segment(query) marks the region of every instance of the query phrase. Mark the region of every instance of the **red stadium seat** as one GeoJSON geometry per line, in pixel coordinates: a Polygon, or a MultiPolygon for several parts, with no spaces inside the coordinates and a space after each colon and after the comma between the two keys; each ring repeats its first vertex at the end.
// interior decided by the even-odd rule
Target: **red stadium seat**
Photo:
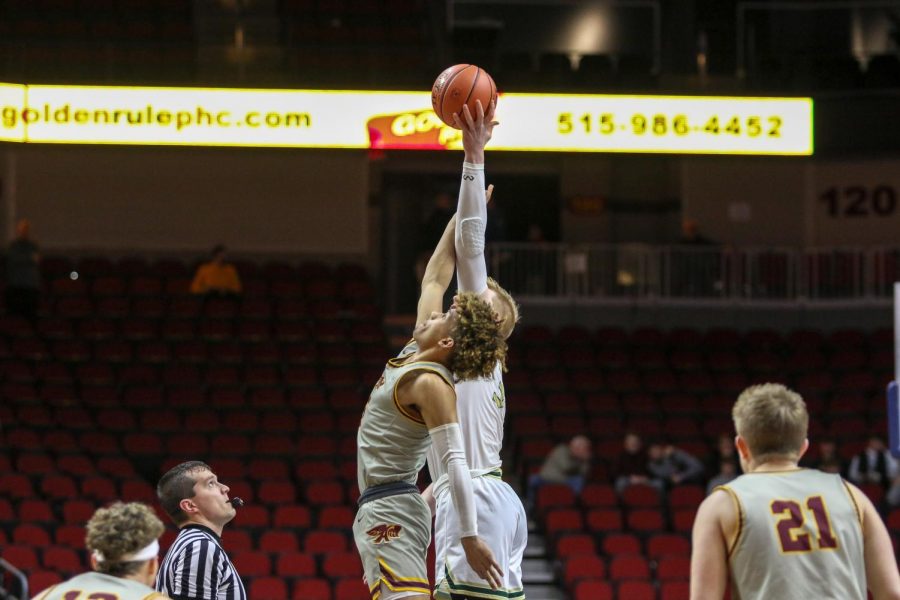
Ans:
{"type": "Polygon", "coordinates": [[[645,533],[649,533],[661,531],[665,528],[665,523],[664,516],[658,507],[651,509],[640,509],[628,511],[627,518],[627,523],[628,529],[639,532],[645,533]]]}
{"type": "Polygon", "coordinates": [[[223,536],[222,540],[225,548],[230,554],[255,550],[252,535],[245,529],[235,527],[227,530],[223,536]]]}
{"type": "Polygon", "coordinates": [[[569,558],[565,563],[563,571],[563,579],[566,586],[571,588],[574,583],[581,579],[592,578],[606,578],[606,564],[599,556],[593,555],[580,555],[569,558]]]}
{"type": "Polygon", "coordinates": [[[249,597],[270,600],[288,600],[288,591],[287,584],[283,579],[275,577],[256,577],[251,581],[249,591],[249,597]]]}
{"type": "Polygon", "coordinates": [[[260,485],[257,497],[258,501],[268,504],[291,504],[297,501],[297,492],[293,483],[289,481],[263,481],[260,485]]]}
{"type": "Polygon", "coordinates": [[[14,565],[19,569],[28,572],[36,570],[39,566],[37,554],[34,548],[29,545],[20,545],[12,544],[4,547],[0,552],[0,556],[8,562],[14,565]]]}
{"type": "Polygon", "coordinates": [[[568,485],[560,484],[544,484],[538,489],[536,507],[541,513],[552,508],[562,508],[574,506],[575,500],[574,493],[568,485]]]}
{"type": "Polygon", "coordinates": [[[574,509],[553,509],[547,513],[545,521],[545,528],[548,535],[553,535],[567,531],[578,532],[584,530],[584,522],[581,511],[574,509]]]}
{"type": "Polygon", "coordinates": [[[43,547],[51,545],[50,535],[46,529],[38,525],[27,523],[16,526],[12,531],[12,542],[15,544],[29,545],[35,547],[43,547]]]}
{"type": "Polygon", "coordinates": [[[29,592],[35,596],[39,596],[42,591],[63,581],[62,577],[56,572],[48,570],[37,570],[30,573],[28,577],[29,592]]]}
{"type": "Polygon", "coordinates": [[[608,484],[592,483],[588,483],[582,490],[579,498],[580,504],[586,508],[608,508],[616,507],[618,503],[618,499],[612,486],[608,484]]]}
{"type": "Polygon", "coordinates": [[[609,556],[626,555],[636,555],[642,553],[641,544],[640,540],[635,534],[611,534],[607,535],[603,538],[602,547],[603,553],[609,556]]]}
{"type": "Polygon", "coordinates": [[[592,536],[585,534],[571,534],[560,536],[556,543],[556,557],[563,560],[576,555],[596,555],[596,547],[595,542],[592,536]]]}
{"type": "Polygon", "coordinates": [[[651,559],[658,559],[663,556],[670,555],[689,556],[691,551],[690,542],[687,537],[682,535],[661,533],[650,537],[647,542],[647,556],[651,559]]]}
{"type": "Polygon", "coordinates": [[[370,600],[371,596],[360,575],[356,574],[355,576],[343,578],[337,581],[334,588],[334,600],[370,600]]]}
{"type": "Polygon", "coordinates": [[[343,490],[341,484],[331,481],[316,481],[308,484],[305,491],[306,499],[311,505],[318,506],[323,506],[341,504],[343,501],[343,490]]]}
{"type": "Polygon", "coordinates": [[[84,526],[78,525],[64,525],[56,527],[55,533],[55,544],[68,547],[78,550],[85,549],[85,530],[84,526]]]}
{"type": "Polygon", "coordinates": [[[689,582],[683,581],[662,581],[660,587],[660,600],[689,600],[690,596],[690,586],[689,582]]]}
{"type": "Polygon", "coordinates": [[[616,596],[617,600],[656,600],[656,590],[652,583],[645,581],[625,581],[619,584],[616,596]]]}
{"type": "Polygon", "coordinates": [[[296,535],[291,531],[266,531],[261,536],[259,540],[259,550],[272,553],[289,552],[295,552],[299,550],[299,546],[296,535]]]}
{"type": "Polygon", "coordinates": [[[64,475],[49,474],[41,480],[40,488],[43,495],[48,498],[56,500],[74,498],[78,496],[76,485],[72,478],[64,475]]]}
{"type": "Polygon", "coordinates": [[[103,503],[116,499],[119,495],[114,482],[108,478],[99,476],[95,476],[83,480],[81,484],[81,491],[82,495],[97,501],[103,503]]]}
{"type": "MultiPolygon", "coordinates": [[[[64,521],[68,524],[85,524],[91,517],[98,506],[96,503],[85,500],[73,499],[64,502],[62,508],[64,521]]],[[[73,497],[77,496],[76,493],[73,497]]]]}
{"type": "Polygon", "coordinates": [[[78,573],[84,569],[82,562],[75,550],[65,547],[49,547],[43,550],[42,559],[42,563],[45,568],[60,572],[68,576],[78,573]]]}
{"type": "Polygon", "coordinates": [[[328,506],[320,509],[317,526],[321,529],[335,529],[348,530],[352,528],[354,515],[354,511],[345,506],[328,506]]]}
{"type": "Polygon", "coordinates": [[[347,539],[343,533],[324,531],[312,531],[306,534],[303,548],[304,552],[311,554],[326,554],[336,552],[343,552],[347,550],[347,539]]]}
{"type": "Polygon", "coordinates": [[[657,564],[656,575],[658,580],[662,581],[671,580],[687,580],[690,576],[690,559],[689,555],[683,555],[679,556],[671,555],[660,558],[657,564]]]}
{"type": "Polygon", "coordinates": [[[626,507],[635,508],[643,508],[656,507],[660,505],[660,495],[657,489],[648,485],[638,484],[634,484],[627,487],[622,494],[622,502],[626,507]]]}
{"type": "Polygon", "coordinates": [[[288,578],[311,577],[315,575],[316,571],[316,565],[315,560],[312,556],[299,552],[281,552],[277,555],[276,562],[276,576],[288,578]]]}
{"type": "Polygon", "coordinates": [[[332,600],[332,587],[330,582],[326,579],[308,578],[296,580],[293,589],[292,600],[332,600]]]}
{"type": "Polygon", "coordinates": [[[280,505],[275,510],[273,525],[278,528],[295,528],[302,529],[309,528],[311,524],[311,517],[309,507],[302,505],[280,505]]]}
{"type": "Polygon", "coordinates": [[[18,516],[20,521],[29,522],[36,522],[51,523],[56,521],[50,505],[47,501],[32,499],[27,499],[20,502],[18,508],[18,516]]]}
{"type": "MultiPolygon", "coordinates": [[[[248,527],[255,527],[260,528],[269,526],[269,511],[266,507],[257,505],[248,505],[243,507],[239,510],[235,519],[235,523],[241,526],[248,527]]],[[[234,493],[234,488],[233,486],[231,496],[239,496],[247,502],[249,497],[234,493]]]]}
{"type": "Polygon", "coordinates": [[[332,579],[342,577],[360,577],[363,571],[362,564],[358,553],[355,551],[340,552],[332,553],[325,556],[322,563],[322,570],[324,574],[332,579]]]}
{"type": "Polygon", "coordinates": [[[598,532],[621,531],[623,528],[623,521],[621,513],[618,509],[591,509],[586,516],[586,520],[588,529],[593,532],[598,532]]]}
{"type": "Polygon", "coordinates": [[[645,580],[650,579],[650,569],[645,557],[634,555],[621,555],[613,558],[609,567],[610,578],[614,580],[626,580],[630,579],[645,580]]]}
{"type": "Polygon", "coordinates": [[[272,575],[272,567],[270,558],[268,554],[264,552],[247,551],[235,553],[232,559],[236,570],[244,577],[260,577],[272,575]]]}
{"type": "Polygon", "coordinates": [[[696,510],[692,509],[681,509],[673,511],[672,517],[672,524],[674,531],[682,533],[691,533],[696,510]]]}
{"type": "Polygon", "coordinates": [[[607,581],[586,579],[578,582],[575,587],[574,592],[574,600],[612,600],[614,599],[612,586],[607,581]]]}

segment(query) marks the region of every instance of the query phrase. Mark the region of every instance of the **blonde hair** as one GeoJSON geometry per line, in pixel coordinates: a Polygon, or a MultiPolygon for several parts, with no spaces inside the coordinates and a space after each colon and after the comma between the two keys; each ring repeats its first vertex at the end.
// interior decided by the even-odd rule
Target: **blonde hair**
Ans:
{"type": "MultiPolygon", "coordinates": [[[[500,302],[506,306],[505,316],[501,317],[500,331],[505,340],[512,334],[516,324],[520,319],[519,307],[509,292],[499,285],[497,281],[492,278],[488,277],[487,282],[488,288],[495,292],[499,298],[500,302]]],[[[500,311],[496,310],[497,314],[500,315],[500,311]]]]}
{"type": "Polygon", "coordinates": [[[127,554],[140,550],[159,538],[164,530],[164,525],[151,508],[145,504],[137,502],[116,502],[108,507],[98,509],[87,523],[85,544],[89,551],[99,551],[105,559],[96,566],[99,572],[121,577],[135,573],[145,561],[135,561],[121,562],[120,559],[127,554]]]}
{"type": "Polygon", "coordinates": [[[732,410],[732,415],[737,433],[745,440],[754,460],[761,463],[777,458],[798,459],[807,435],[809,417],[805,403],[800,395],[781,384],[766,383],[749,387],[740,394],[732,410]]]}
{"type": "Polygon", "coordinates": [[[448,367],[458,379],[465,380],[490,376],[499,360],[504,370],[507,349],[507,345],[501,331],[501,324],[495,317],[495,313],[488,303],[478,298],[474,293],[466,292],[458,295],[455,300],[457,320],[452,333],[454,349],[450,357],[448,367]]]}

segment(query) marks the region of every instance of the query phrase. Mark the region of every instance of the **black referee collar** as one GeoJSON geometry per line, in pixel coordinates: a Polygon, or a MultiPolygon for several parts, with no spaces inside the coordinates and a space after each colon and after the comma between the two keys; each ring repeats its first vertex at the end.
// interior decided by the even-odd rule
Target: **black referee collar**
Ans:
{"type": "Polygon", "coordinates": [[[207,533],[214,538],[219,545],[221,545],[221,540],[220,536],[216,534],[213,530],[201,524],[193,523],[188,523],[181,528],[181,530],[193,529],[197,529],[203,531],[207,533]]]}

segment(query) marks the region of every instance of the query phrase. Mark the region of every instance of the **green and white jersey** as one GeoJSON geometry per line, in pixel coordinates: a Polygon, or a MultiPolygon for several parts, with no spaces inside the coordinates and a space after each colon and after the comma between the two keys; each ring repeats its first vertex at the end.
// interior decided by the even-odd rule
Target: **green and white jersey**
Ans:
{"type": "Polygon", "coordinates": [[[32,600],[67,600],[71,598],[87,598],[129,600],[150,600],[165,599],[169,597],[157,592],[152,588],[139,582],[96,572],[88,572],[76,576],[64,582],[49,588],[36,596],[32,600]]]}
{"type": "Polygon", "coordinates": [[[729,492],[739,513],[738,532],[729,552],[729,563],[732,585],[732,596],[735,600],[797,598],[822,598],[846,600],[867,600],[861,513],[847,485],[840,476],[811,469],[746,474],[719,488],[729,492]]]}
{"type": "Polygon", "coordinates": [[[370,487],[395,482],[416,483],[418,473],[424,465],[426,453],[432,442],[426,424],[419,415],[400,405],[397,399],[397,387],[404,377],[416,371],[428,371],[436,373],[453,389],[453,381],[450,371],[440,363],[408,360],[419,350],[417,344],[411,340],[396,358],[389,360],[382,375],[372,391],[364,411],[357,438],[358,485],[361,493],[370,487]]]}

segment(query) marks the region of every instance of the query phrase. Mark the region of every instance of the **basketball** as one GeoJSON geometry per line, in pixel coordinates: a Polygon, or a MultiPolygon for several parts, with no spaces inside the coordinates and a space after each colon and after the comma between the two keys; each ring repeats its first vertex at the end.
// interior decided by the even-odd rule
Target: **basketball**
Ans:
{"type": "Polygon", "coordinates": [[[462,118],[461,108],[467,104],[473,117],[477,114],[476,100],[480,100],[485,112],[489,110],[490,102],[496,99],[496,85],[491,76],[483,69],[475,65],[465,64],[458,64],[447,68],[437,77],[433,86],[431,95],[434,112],[443,122],[451,127],[457,128],[453,120],[453,114],[458,114],[462,118]]]}

